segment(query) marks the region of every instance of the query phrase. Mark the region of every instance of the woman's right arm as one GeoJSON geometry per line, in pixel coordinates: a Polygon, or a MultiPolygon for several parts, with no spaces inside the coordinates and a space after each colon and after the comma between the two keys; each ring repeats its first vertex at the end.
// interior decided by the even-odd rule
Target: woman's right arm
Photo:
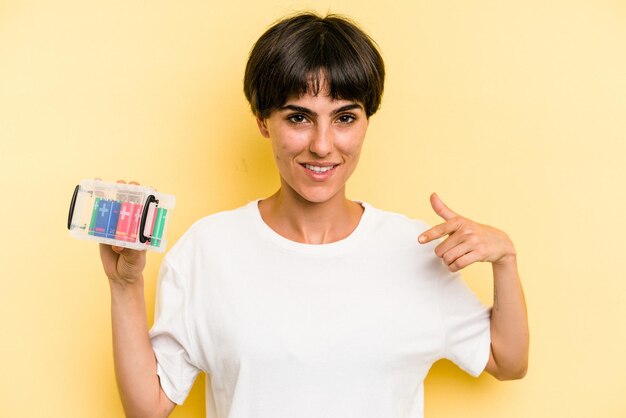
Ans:
{"type": "Polygon", "coordinates": [[[156,360],[149,338],[144,296],[144,288],[143,271],[146,261],[145,251],[139,251],[126,248],[100,244],[100,254],[104,269],[109,281],[111,294],[112,334],[115,371],[119,391],[126,417],[167,417],[176,405],[163,393],[157,373],[156,360]]]}

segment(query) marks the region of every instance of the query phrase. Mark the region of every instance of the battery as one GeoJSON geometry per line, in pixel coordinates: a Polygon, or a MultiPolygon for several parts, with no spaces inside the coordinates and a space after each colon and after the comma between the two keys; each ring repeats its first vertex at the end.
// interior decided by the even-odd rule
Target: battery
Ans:
{"type": "Polygon", "coordinates": [[[109,215],[109,220],[107,225],[106,234],[106,238],[115,238],[117,225],[118,224],[121,204],[119,201],[114,200],[110,201],[111,207],[109,215]]]}
{"type": "Polygon", "coordinates": [[[153,246],[158,247],[160,246],[166,219],[167,209],[162,208],[158,208],[154,228],[152,233],[151,244],[153,246]]]}
{"type": "Polygon", "coordinates": [[[131,220],[129,231],[129,241],[136,242],[138,237],[138,232],[140,225],[141,218],[143,210],[143,204],[133,203],[131,205],[132,209],[131,220]]]}
{"type": "Polygon", "coordinates": [[[89,235],[94,235],[95,233],[95,229],[96,219],[98,215],[98,213],[99,203],[101,199],[100,197],[96,197],[91,216],[88,232],[89,235]]]}
{"type": "Polygon", "coordinates": [[[132,222],[133,208],[133,203],[125,201],[121,203],[119,217],[115,234],[115,238],[119,240],[130,241],[130,230],[132,222]]]}
{"type": "Polygon", "coordinates": [[[104,199],[99,199],[97,207],[97,214],[94,226],[94,231],[93,235],[100,237],[106,237],[106,232],[108,228],[110,214],[111,208],[111,201],[104,199]]]}

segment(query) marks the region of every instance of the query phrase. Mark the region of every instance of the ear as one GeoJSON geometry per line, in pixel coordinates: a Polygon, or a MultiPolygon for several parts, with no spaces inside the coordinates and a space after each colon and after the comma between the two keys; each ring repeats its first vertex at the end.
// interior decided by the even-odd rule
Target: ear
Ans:
{"type": "Polygon", "coordinates": [[[265,119],[261,119],[257,114],[256,119],[257,125],[261,134],[262,135],[266,138],[270,137],[268,128],[267,127],[266,121],[265,119]]]}

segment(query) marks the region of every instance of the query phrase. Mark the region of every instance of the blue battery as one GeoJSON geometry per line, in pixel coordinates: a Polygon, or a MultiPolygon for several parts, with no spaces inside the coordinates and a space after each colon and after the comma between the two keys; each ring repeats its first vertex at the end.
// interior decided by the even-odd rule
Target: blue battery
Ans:
{"type": "Polygon", "coordinates": [[[117,224],[119,217],[120,203],[112,200],[101,199],[99,202],[97,211],[98,211],[95,223],[94,234],[96,236],[110,238],[114,238],[117,224]]]}
{"type": "Polygon", "coordinates": [[[108,225],[106,231],[106,238],[115,238],[120,212],[121,202],[113,200],[114,201],[110,201],[111,205],[111,209],[109,219],[108,225]]]}

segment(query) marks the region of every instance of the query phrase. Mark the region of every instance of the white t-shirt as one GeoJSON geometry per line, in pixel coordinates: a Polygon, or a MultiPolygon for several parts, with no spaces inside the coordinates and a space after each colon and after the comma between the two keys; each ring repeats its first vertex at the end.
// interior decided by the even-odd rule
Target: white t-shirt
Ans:
{"type": "Polygon", "coordinates": [[[155,322],[150,334],[157,361],[161,386],[169,398],[179,405],[184,401],[199,371],[209,374],[218,418],[423,418],[423,382],[433,362],[447,357],[473,376],[479,375],[487,363],[490,345],[489,312],[456,274],[450,273],[434,252],[435,243],[420,245],[416,239],[428,226],[399,214],[381,211],[363,202],[364,212],[357,228],[345,239],[325,245],[302,244],[284,238],[263,222],[256,201],[238,209],[212,215],[197,221],[171,249],[162,263],[158,288],[155,322]]]}

